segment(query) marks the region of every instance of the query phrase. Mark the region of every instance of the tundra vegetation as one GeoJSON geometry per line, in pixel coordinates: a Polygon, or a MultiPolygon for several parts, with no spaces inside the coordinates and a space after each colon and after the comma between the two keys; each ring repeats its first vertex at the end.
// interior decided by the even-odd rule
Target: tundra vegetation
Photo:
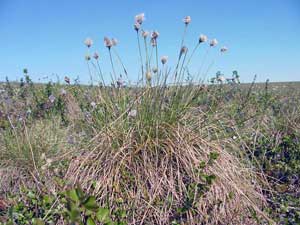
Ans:
{"type": "Polygon", "coordinates": [[[18,82],[7,81],[0,84],[0,224],[143,224],[300,224],[300,177],[300,92],[298,83],[275,83],[255,84],[240,84],[238,71],[233,71],[232,77],[227,78],[219,71],[211,78],[211,64],[206,65],[205,59],[197,60],[197,51],[215,52],[222,57],[226,57],[227,47],[218,48],[218,41],[201,34],[190,52],[185,45],[185,37],[192,18],[184,17],[184,30],[174,68],[168,67],[168,56],[159,56],[159,31],[148,32],[144,28],[144,14],[138,14],[132,31],[136,32],[139,74],[136,84],[129,80],[127,70],[117,50],[118,40],[105,37],[103,42],[107,48],[111,72],[103,71],[101,54],[92,52],[94,40],[87,38],[84,42],[88,52],[85,57],[90,80],[90,85],[84,85],[66,76],[63,81],[40,84],[32,82],[28,70],[24,69],[24,77],[18,82]],[[200,69],[198,73],[190,74],[188,67],[192,64],[200,69]],[[209,83],[204,82],[210,77],[209,83]],[[107,82],[108,75],[111,81],[107,82]]]}

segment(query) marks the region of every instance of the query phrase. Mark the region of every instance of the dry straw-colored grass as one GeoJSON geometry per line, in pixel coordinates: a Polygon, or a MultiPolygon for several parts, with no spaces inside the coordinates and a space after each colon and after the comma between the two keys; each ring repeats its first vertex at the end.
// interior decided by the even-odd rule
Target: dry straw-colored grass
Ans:
{"type": "Polygon", "coordinates": [[[108,129],[97,136],[95,140],[82,151],[80,155],[72,160],[65,178],[81,185],[94,193],[102,204],[108,204],[113,207],[121,200],[121,205],[128,213],[128,223],[133,224],[169,224],[175,219],[187,224],[236,224],[255,224],[254,211],[258,217],[267,218],[262,211],[265,204],[265,200],[256,181],[257,177],[252,171],[240,162],[238,158],[230,154],[228,150],[223,147],[221,141],[210,141],[200,136],[200,132],[183,125],[172,127],[164,125],[158,129],[163,132],[159,138],[150,138],[141,144],[137,140],[138,133],[133,129],[126,134],[112,128],[108,129]],[[216,174],[216,179],[207,191],[199,198],[194,195],[193,208],[182,214],[178,213],[178,209],[183,207],[187,199],[190,184],[205,184],[196,169],[200,163],[209,161],[209,154],[216,151],[220,156],[215,163],[208,163],[204,174],[216,174]],[[113,148],[117,140],[113,137],[119,137],[123,140],[120,146],[113,148]],[[92,190],[91,185],[96,180],[96,185],[92,190]]]}

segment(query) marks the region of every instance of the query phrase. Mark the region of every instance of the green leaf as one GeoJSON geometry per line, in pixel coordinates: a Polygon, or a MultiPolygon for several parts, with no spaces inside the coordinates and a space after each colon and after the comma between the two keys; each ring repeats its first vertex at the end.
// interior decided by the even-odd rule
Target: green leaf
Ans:
{"type": "Polygon", "coordinates": [[[76,220],[78,219],[80,214],[80,210],[77,208],[73,208],[69,211],[69,215],[72,222],[78,221],[76,220]]]}
{"type": "Polygon", "coordinates": [[[96,224],[92,218],[90,216],[87,220],[87,225],[96,225],[96,224]]]}
{"type": "Polygon", "coordinates": [[[79,198],[75,189],[70,189],[72,190],[67,190],[66,193],[67,197],[69,197],[72,201],[77,202],[79,202],[79,198]]]}
{"type": "Polygon", "coordinates": [[[86,209],[94,211],[97,211],[98,210],[98,206],[96,202],[96,200],[94,196],[89,196],[83,203],[83,205],[86,209]]]}
{"type": "Polygon", "coordinates": [[[109,209],[105,208],[99,208],[99,209],[96,215],[98,220],[100,221],[98,222],[106,222],[110,219],[109,214],[110,214],[109,209]]]}
{"type": "Polygon", "coordinates": [[[211,152],[209,155],[209,159],[211,160],[215,160],[218,159],[219,155],[219,153],[217,152],[211,152]]]}
{"type": "Polygon", "coordinates": [[[78,197],[80,201],[83,201],[85,197],[85,195],[83,191],[80,186],[77,186],[76,191],[78,197]]]}

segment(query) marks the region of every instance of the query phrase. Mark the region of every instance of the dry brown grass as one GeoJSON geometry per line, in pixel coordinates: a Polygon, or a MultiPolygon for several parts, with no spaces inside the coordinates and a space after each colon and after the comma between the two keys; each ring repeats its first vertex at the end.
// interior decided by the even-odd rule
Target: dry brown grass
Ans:
{"type": "Polygon", "coordinates": [[[137,133],[133,130],[127,134],[123,134],[112,128],[103,133],[82,151],[80,155],[72,160],[65,178],[75,183],[79,183],[88,190],[93,191],[101,203],[113,206],[118,202],[128,213],[127,221],[131,224],[169,224],[174,220],[189,224],[227,224],[229,220],[231,224],[256,224],[252,213],[255,212],[258,216],[267,218],[262,211],[265,204],[265,200],[256,181],[256,175],[225,149],[220,141],[210,141],[201,137],[200,132],[192,131],[188,126],[168,127],[159,127],[159,130],[164,131],[159,138],[149,138],[142,144],[138,142],[137,133]],[[196,196],[199,189],[195,190],[194,199],[192,203],[193,207],[181,214],[177,210],[183,207],[188,198],[188,194],[191,184],[206,185],[197,169],[202,161],[208,164],[203,173],[216,175],[216,179],[213,183],[201,196],[196,196]],[[207,163],[211,152],[217,152],[220,156],[215,163],[207,163]],[[113,148],[115,140],[113,137],[120,137],[122,143],[119,147],[113,148]],[[92,181],[96,181],[96,186],[91,188],[92,181]]]}

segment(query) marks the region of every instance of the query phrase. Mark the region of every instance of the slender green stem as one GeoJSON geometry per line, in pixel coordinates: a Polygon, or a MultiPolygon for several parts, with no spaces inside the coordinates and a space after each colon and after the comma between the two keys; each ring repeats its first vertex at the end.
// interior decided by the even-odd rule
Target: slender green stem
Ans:
{"type": "Polygon", "coordinates": [[[89,63],[87,60],[87,65],[90,77],[91,86],[93,86],[93,81],[92,74],[90,68],[89,63]]]}
{"type": "Polygon", "coordinates": [[[179,55],[177,63],[175,68],[174,81],[176,83],[178,69],[181,58],[182,55],[181,50],[183,46],[186,33],[187,29],[187,25],[185,25],[184,31],[183,33],[181,42],[179,55]]]}
{"type": "Polygon", "coordinates": [[[206,50],[206,51],[204,55],[199,69],[197,75],[198,78],[201,79],[199,77],[201,73],[204,63],[205,62],[207,57],[209,53],[210,47],[206,50]]]}
{"type": "Polygon", "coordinates": [[[104,86],[105,86],[105,83],[102,71],[98,60],[97,61],[96,59],[98,68],[100,76],[100,77],[102,81],[104,86]]]}
{"type": "Polygon", "coordinates": [[[149,59],[148,50],[147,45],[147,41],[145,36],[144,41],[146,56],[146,70],[150,70],[149,59]]]}
{"type": "Polygon", "coordinates": [[[185,61],[187,55],[187,51],[184,56],[180,70],[179,75],[179,82],[181,77],[183,75],[184,75],[184,71],[183,70],[183,74],[181,74],[182,72],[182,71],[185,61]]]}
{"type": "Polygon", "coordinates": [[[199,41],[198,43],[194,48],[192,52],[192,53],[187,61],[186,66],[186,68],[189,64],[192,58],[200,44],[199,41]]]}
{"type": "Polygon", "coordinates": [[[156,55],[156,61],[157,75],[159,73],[158,68],[158,50],[157,43],[155,47],[156,55]]]}
{"type": "Polygon", "coordinates": [[[115,81],[117,81],[117,78],[114,66],[112,58],[112,56],[110,48],[109,49],[110,60],[112,68],[115,81]]]}
{"type": "Polygon", "coordinates": [[[117,57],[117,58],[123,69],[127,79],[128,79],[128,74],[126,69],[121,59],[121,58],[118,53],[115,49],[113,49],[114,53],[117,57]]]}
{"type": "Polygon", "coordinates": [[[137,38],[139,53],[141,66],[142,74],[142,82],[144,78],[143,60],[141,50],[140,42],[139,37],[139,33],[137,30],[136,35],[137,33],[137,38]]]}

